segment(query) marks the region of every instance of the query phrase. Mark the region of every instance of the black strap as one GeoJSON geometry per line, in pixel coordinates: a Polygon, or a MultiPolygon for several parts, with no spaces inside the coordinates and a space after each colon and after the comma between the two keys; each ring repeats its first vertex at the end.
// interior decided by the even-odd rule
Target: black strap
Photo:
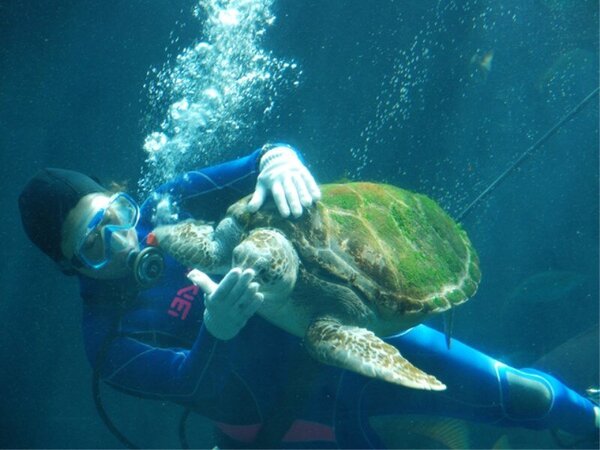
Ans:
{"type": "Polygon", "coordinates": [[[562,127],[567,122],[573,118],[593,97],[599,93],[600,87],[596,87],[580,102],[571,110],[566,114],[553,126],[532,145],[525,151],[503,172],[476,197],[457,217],[457,221],[462,221],[473,208],[477,204],[486,196],[491,192],[496,189],[497,185],[502,181],[527,158],[542,145],[562,127]]]}
{"type": "Polygon", "coordinates": [[[92,384],[92,389],[93,397],[97,412],[105,425],[114,436],[125,446],[130,449],[137,449],[141,448],[128,439],[115,425],[108,415],[103,405],[101,397],[100,388],[101,369],[105,362],[108,355],[109,348],[113,341],[122,336],[117,332],[118,326],[118,321],[115,321],[110,331],[105,339],[97,356],[93,371],[92,384]]]}

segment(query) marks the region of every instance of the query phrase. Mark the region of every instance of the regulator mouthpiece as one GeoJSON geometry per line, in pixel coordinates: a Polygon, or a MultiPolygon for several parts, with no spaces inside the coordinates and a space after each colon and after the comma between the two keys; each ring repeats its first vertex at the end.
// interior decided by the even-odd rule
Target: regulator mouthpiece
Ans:
{"type": "Polygon", "coordinates": [[[164,271],[164,256],[162,250],[156,247],[147,247],[140,251],[132,251],[128,257],[128,262],[133,272],[134,277],[138,285],[143,288],[148,288],[155,284],[161,277],[164,271]]]}

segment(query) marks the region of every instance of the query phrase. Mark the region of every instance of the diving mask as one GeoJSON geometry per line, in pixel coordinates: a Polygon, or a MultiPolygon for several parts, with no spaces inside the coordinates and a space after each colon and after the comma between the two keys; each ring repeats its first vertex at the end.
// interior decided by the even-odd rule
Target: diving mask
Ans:
{"type": "Polygon", "coordinates": [[[107,265],[113,256],[132,247],[132,234],[135,235],[135,227],[139,219],[139,208],[136,202],[128,195],[124,193],[117,193],[107,199],[93,215],[87,224],[81,238],[75,248],[73,262],[75,266],[86,266],[92,269],[99,269],[107,265]]]}

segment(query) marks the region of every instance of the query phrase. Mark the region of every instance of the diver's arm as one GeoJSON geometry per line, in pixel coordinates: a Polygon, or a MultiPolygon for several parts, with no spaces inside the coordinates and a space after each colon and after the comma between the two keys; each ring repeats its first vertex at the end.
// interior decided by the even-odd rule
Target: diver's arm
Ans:
{"type": "MultiPolygon", "coordinates": [[[[171,204],[182,206],[184,210],[195,211],[206,220],[219,220],[224,214],[227,207],[240,198],[252,192],[258,176],[260,158],[263,153],[261,148],[248,155],[241,158],[213,166],[185,173],[162,185],[154,191],[142,205],[141,210],[141,217],[149,220],[156,216],[156,212],[160,209],[160,204],[166,200],[171,204]]],[[[149,229],[154,228],[150,224],[149,229]]]]}
{"type": "MultiPolygon", "coordinates": [[[[273,178],[277,172],[292,172],[300,178],[310,178],[313,182],[312,177],[304,165],[304,161],[299,151],[293,147],[282,143],[267,144],[246,156],[216,165],[185,173],[159,187],[155,192],[159,194],[170,194],[175,201],[188,201],[196,197],[211,193],[211,199],[218,199],[220,195],[225,194],[227,198],[232,197],[236,200],[254,191],[258,178],[273,178]]],[[[268,184],[266,189],[272,189],[272,185],[268,184]]]]}
{"type": "Polygon", "coordinates": [[[259,170],[260,157],[263,153],[263,149],[259,149],[246,156],[216,165],[185,173],[158,188],[155,192],[162,193],[168,193],[178,200],[188,200],[195,196],[210,193],[216,194],[221,191],[233,191],[238,197],[249,194],[254,187],[259,170]]]}
{"type": "Polygon", "coordinates": [[[191,349],[163,348],[153,346],[136,339],[135,335],[123,336],[111,330],[105,316],[88,316],[84,323],[84,334],[86,351],[94,369],[99,371],[101,379],[114,387],[133,395],[150,398],[167,400],[184,403],[192,401],[196,402],[215,398],[221,390],[228,371],[224,350],[219,348],[219,342],[202,326],[194,344],[191,349]]]}
{"type": "MultiPolygon", "coordinates": [[[[249,205],[249,211],[254,212],[260,208],[268,195],[272,195],[282,216],[287,217],[290,213],[297,217],[302,214],[302,207],[307,207],[320,198],[320,191],[313,177],[304,164],[303,158],[297,150],[286,144],[268,144],[245,157],[200,170],[188,172],[159,187],[142,205],[142,221],[155,217],[160,209],[159,204],[167,199],[169,204],[176,204],[206,220],[216,221],[222,218],[228,206],[254,190],[254,194],[249,205]]],[[[142,223],[142,227],[152,229],[153,225],[142,223]]]]}

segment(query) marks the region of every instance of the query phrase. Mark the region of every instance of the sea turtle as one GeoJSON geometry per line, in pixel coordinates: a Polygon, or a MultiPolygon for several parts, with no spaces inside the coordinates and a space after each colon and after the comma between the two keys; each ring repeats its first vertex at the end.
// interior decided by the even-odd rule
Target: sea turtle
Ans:
{"type": "Polygon", "coordinates": [[[225,217],[216,227],[193,220],[157,227],[153,232],[157,245],[185,265],[213,274],[226,272],[232,267],[253,268],[265,299],[258,313],[273,324],[298,337],[303,337],[307,351],[319,361],[413,388],[435,390],[446,389],[441,382],[412,365],[392,346],[379,339],[406,330],[433,314],[442,312],[465,301],[475,293],[480,279],[478,257],[465,232],[430,198],[389,185],[370,183],[346,183],[322,185],[322,199],[297,219],[282,218],[272,203],[253,214],[246,212],[247,197],[230,206],[225,217]]]}

